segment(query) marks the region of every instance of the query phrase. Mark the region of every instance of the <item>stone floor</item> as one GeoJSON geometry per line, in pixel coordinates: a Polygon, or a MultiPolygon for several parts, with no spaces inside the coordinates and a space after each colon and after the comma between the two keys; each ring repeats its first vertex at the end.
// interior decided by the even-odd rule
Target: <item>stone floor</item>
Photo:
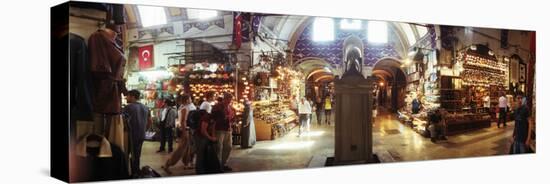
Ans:
{"type": "MultiPolygon", "coordinates": [[[[373,150],[378,155],[386,155],[385,162],[391,162],[427,160],[467,157],[502,155],[507,153],[513,129],[513,123],[509,122],[506,128],[497,128],[494,122],[491,127],[462,134],[448,137],[447,141],[433,143],[397,120],[394,115],[386,112],[380,112],[375,121],[373,130],[374,146],[373,150]]],[[[242,149],[234,145],[228,164],[237,172],[274,170],[307,168],[314,158],[334,156],[334,125],[316,125],[314,116],[310,132],[297,138],[297,128],[293,129],[289,134],[273,141],[260,141],[251,149],[242,149]]],[[[164,176],[168,176],[160,167],[170,155],[166,153],[154,153],[158,148],[159,142],[146,142],[143,147],[141,165],[148,165],[164,176]]],[[[189,169],[183,169],[183,164],[179,163],[171,168],[172,176],[193,175],[195,170],[189,169]]]]}

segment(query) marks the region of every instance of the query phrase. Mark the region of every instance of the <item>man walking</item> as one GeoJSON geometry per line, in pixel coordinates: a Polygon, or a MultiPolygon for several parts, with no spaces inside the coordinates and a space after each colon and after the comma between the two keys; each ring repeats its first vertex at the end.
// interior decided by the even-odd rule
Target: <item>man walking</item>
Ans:
{"type": "Polygon", "coordinates": [[[165,150],[165,146],[167,142],[168,144],[168,152],[172,152],[173,150],[173,143],[175,123],[177,118],[177,112],[175,108],[175,103],[174,101],[170,99],[166,99],[165,102],[165,107],[161,114],[160,133],[161,131],[161,142],[160,147],[157,153],[166,151],[165,150]]]}
{"type": "Polygon", "coordinates": [[[321,117],[322,112],[323,108],[323,103],[321,102],[321,98],[318,97],[315,104],[316,108],[316,113],[317,121],[318,125],[321,125],[322,124],[321,117]]]}
{"type": "Polygon", "coordinates": [[[226,165],[232,148],[232,125],[235,120],[235,109],[231,105],[233,97],[230,93],[224,93],[222,103],[217,103],[212,109],[212,118],[215,123],[216,136],[217,140],[217,147],[216,151],[219,158],[224,171],[232,171],[232,168],[226,165]]]}
{"type": "Polygon", "coordinates": [[[305,97],[302,97],[300,102],[298,105],[299,116],[300,120],[300,124],[298,137],[300,137],[302,132],[302,128],[306,128],[307,131],[309,131],[309,120],[312,110],[311,106],[308,100],[305,99],[305,97]]]}
{"type": "Polygon", "coordinates": [[[500,128],[500,125],[503,124],[505,128],[506,126],[506,116],[508,103],[507,98],[506,98],[504,93],[502,93],[501,97],[499,99],[499,118],[497,123],[497,127],[500,128]]]}

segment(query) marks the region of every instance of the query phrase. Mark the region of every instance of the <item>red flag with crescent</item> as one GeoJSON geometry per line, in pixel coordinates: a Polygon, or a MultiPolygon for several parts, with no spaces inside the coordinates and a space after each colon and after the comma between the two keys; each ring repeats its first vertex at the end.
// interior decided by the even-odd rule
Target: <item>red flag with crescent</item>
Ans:
{"type": "Polygon", "coordinates": [[[154,64],[153,45],[146,45],[148,46],[139,47],[138,52],[139,56],[139,66],[140,70],[141,70],[153,67],[154,65],[154,64]]]}

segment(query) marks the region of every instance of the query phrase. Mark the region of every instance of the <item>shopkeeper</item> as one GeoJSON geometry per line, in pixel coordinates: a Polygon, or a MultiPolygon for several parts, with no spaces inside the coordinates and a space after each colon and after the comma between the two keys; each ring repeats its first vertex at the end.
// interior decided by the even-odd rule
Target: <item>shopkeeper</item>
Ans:
{"type": "Polygon", "coordinates": [[[420,109],[420,105],[421,105],[419,100],[417,100],[419,99],[415,97],[412,101],[412,114],[416,114],[418,113],[420,109]]]}

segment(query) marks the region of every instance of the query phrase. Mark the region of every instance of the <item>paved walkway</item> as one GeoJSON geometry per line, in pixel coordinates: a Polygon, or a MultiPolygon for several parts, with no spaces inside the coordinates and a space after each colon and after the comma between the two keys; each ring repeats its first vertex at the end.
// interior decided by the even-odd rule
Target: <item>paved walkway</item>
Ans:
{"type": "MultiPolygon", "coordinates": [[[[508,127],[498,129],[494,123],[491,127],[462,134],[448,137],[448,141],[433,143],[427,138],[423,137],[398,121],[394,115],[382,111],[375,121],[373,129],[374,153],[388,155],[395,161],[410,161],[468,157],[500,155],[506,154],[510,145],[510,140],[513,129],[513,123],[508,123],[508,127]]],[[[271,141],[260,141],[251,149],[242,149],[235,145],[227,164],[234,168],[234,172],[307,168],[313,158],[324,157],[330,157],[334,155],[334,126],[323,125],[319,126],[312,123],[313,125],[309,134],[298,137],[296,128],[284,137],[271,141]]],[[[166,153],[154,153],[158,148],[159,142],[144,142],[141,164],[150,166],[164,176],[168,176],[160,167],[170,155],[166,153]]],[[[183,164],[179,163],[172,168],[173,176],[188,175],[194,175],[193,169],[184,170],[183,164]]]]}

